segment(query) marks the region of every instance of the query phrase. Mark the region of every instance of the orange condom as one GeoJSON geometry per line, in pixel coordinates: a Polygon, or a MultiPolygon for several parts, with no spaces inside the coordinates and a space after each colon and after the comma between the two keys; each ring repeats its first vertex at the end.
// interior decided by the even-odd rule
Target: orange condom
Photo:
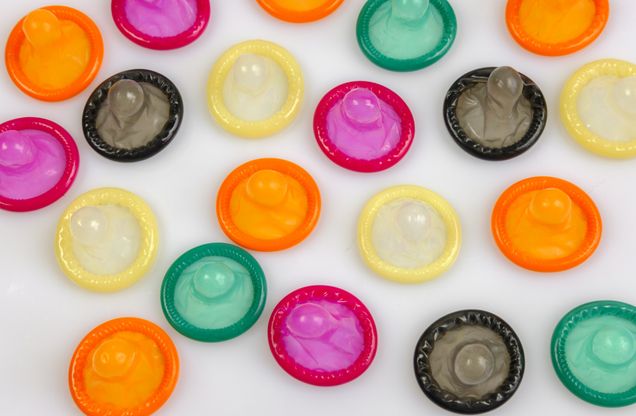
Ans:
{"type": "Polygon", "coordinates": [[[570,54],[583,48],[595,40],[603,30],[609,17],[609,5],[608,0],[509,0],[506,9],[506,19],[508,28],[512,36],[522,47],[536,54],[554,56],[570,54]]]}
{"type": "Polygon", "coordinates": [[[565,270],[577,266],[588,258],[595,250],[600,242],[602,227],[601,217],[594,203],[586,193],[573,184],[558,178],[546,177],[533,177],[521,181],[513,185],[502,194],[495,205],[492,216],[492,231],[496,243],[505,256],[521,267],[540,272],[552,272],[565,270]]]}
{"type": "Polygon", "coordinates": [[[313,178],[301,167],[288,161],[280,159],[259,159],[245,163],[230,173],[220,187],[217,197],[217,216],[222,229],[230,239],[245,248],[262,251],[274,251],[286,249],[297,244],[307,237],[316,226],[320,214],[321,202],[319,190],[313,178]]]}
{"type": "Polygon", "coordinates": [[[257,0],[260,6],[273,16],[282,20],[294,23],[302,23],[309,22],[321,19],[332,13],[342,4],[344,0],[305,0],[301,1],[295,0],[257,0]]]}
{"type": "Polygon", "coordinates": [[[6,45],[5,56],[6,67],[13,82],[25,93],[37,99],[48,101],[62,101],[83,91],[95,78],[101,65],[104,51],[103,42],[99,29],[89,17],[75,9],[63,6],[49,6],[32,11],[13,28],[6,45]]]}

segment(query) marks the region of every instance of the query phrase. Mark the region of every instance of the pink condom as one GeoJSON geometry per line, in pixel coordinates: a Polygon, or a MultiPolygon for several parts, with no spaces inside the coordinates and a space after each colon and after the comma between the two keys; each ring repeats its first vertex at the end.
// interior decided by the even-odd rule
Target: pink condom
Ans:
{"type": "Polygon", "coordinates": [[[68,132],[54,122],[44,119],[28,117],[16,119],[0,124],[0,208],[7,210],[20,212],[36,210],[49,205],[63,196],[73,183],[79,166],[79,153],[75,142],[68,132]]]}
{"type": "Polygon", "coordinates": [[[396,93],[381,85],[369,82],[357,81],[339,85],[327,93],[318,104],[314,117],[314,133],[320,149],[334,162],[347,169],[362,172],[373,172],[385,170],[399,162],[409,150],[414,136],[414,120],[411,112],[407,105],[396,93]]]}
{"type": "Polygon", "coordinates": [[[269,320],[269,345],[275,359],[284,370],[300,381],[319,386],[331,386],[346,383],[360,376],[369,366],[373,360],[377,349],[377,333],[374,321],[368,309],[355,296],[339,288],[328,286],[308,286],[288,294],[275,308],[269,320]]]}
{"type": "Polygon", "coordinates": [[[210,0],[112,0],[111,9],[113,18],[118,28],[127,38],[141,46],[152,49],[161,50],[175,49],[188,45],[197,39],[204,31],[210,19],[210,0]]]}

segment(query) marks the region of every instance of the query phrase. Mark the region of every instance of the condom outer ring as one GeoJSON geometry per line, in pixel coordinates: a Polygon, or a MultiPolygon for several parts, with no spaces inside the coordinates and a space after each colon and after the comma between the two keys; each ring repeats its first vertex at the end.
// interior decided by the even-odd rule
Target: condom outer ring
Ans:
{"type": "Polygon", "coordinates": [[[136,44],[146,48],[157,50],[168,50],[180,48],[188,45],[198,39],[204,32],[209,22],[211,14],[210,0],[197,0],[197,15],[194,23],[190,28],[183,32],[173,36],[167,37],[157,37],[149,35],[138,30],[128,19],[125,9],[126,0],[112,0],[111,5],[111,11],[113,19],[117,27],[124,36],[136,44]]]}
{"type": "Polygon", "coordinates": [[[410,148],[415,134],[415,124],[413,116],[408,106],[398,94],[382,85],[365,81],[354,81],[339,85],[328,92],[320,101],[315,112],[313,126],[315,138],[320,148],[327,157],[335,163],[344,168],[360,172],[375,172],[385,170],[398,163],[406,154],[410,148]],[[401,133],[399,141],[391,151],[385,155],[375,159],[369,160],[358,159],[343,153],[328,135],[327,118],[329,112],[337,103],[341,101],[348,92],[356,88],[363,88],[371,91],[380,99],[391,106],[396,113],[400,117],[401,133]]]}
{"type": "Polygon", "coordinates": [[[455,142],[467,153],[484,160],[495,161],[511,159],[524,153],[536,143],[543,132],[547,122],[547,106],[546,101],[539,87],[529,78],[523,74],[519,73],[524,83],[523,96],[530,102],[533,114],[532,120],[527,132],[521,139],[512,145],[501,148],[488,147],[471,139],[462,128],[456,113],[459,98],[465,91],[479,83],[485,83],[496,67],[475,69],[465,74],[453,83],[446,95],[443,109],[445,123],[448,131],[455,142]]]}
{"type": "Polygon", "coordinates": [[[42,8],[55,14],[58,18],[72,21],[82,28],[89,39],[91,46],[90,58],[86,68],[79,78],[64,88],[53,90],[45,89],[30,81],[21,68],[19,56],[21,44],[25,41],[25,36],[22,30],[23,18],[16,24],[8,38],[5,51],[5,59],[6,67],[10,77],[16,86],[26,94],[34,98],[44,101],[61,101],[72,97],[83,91],[95,78],[101,66],[104,53],[104,44],[99,28],[88,16],[77,10],[66,6],[48,6],[42,8]]]}
{"type": "Polygon", "coordinates": [[[234,338],[242,334],[252,327],[261,315],[266,301],[267,287],[264,273],[256,259],[243,249],[233,245],[222,243],[210,243],[193,248],[180,256],[170,267],[164,278],[161,289],[161,303],[163,312],[170,325],[180,333],[185,336],[192,339],[205,342],[219,342],[234,338]],[[189,266],[202,259],[210,256],[217,256],[226,258],[236,261],[248,270],[254,290],[253,299],[249,309],[241,319],[227,327],[216,329],[201,328],[193,325],[181,316],[175,305],[175,291],[178,281],[182,274],[189,266]]]}
{"type": "Polygon", "coordinates": [[[587,128],[583,120],[579,117],[577,103],[579,94],[587,84],[595,78],[608,75],[620,77],[636,76],[636,65],[629,62],[612,59],[605,59],[592,62],[582,67],[572,75],[566,83],[561,94],[561,101],[560,105],[561,119],[570,136],[574,138],[577,142],[587,150],[598,155],[611,158],[623,159],[636,157],[636,138],[625,142],[605,139],[587,128]]]}
{"type": "Polygon", "coordinates": [[[286,295],[275,307],[270,317],[268,327],[268,339],[271,352],[278,364],[291,376],[305,383],[322,387],[339,385],[347,383],[357,378],[364,373],[373,361],[377,350],[378,337],[375,322],[369,310],[359,299],[352,294],[337,287],[321,285],[314,285],[300,288],[286,295]],[[309,301],[313,299],[322,299],[335,302],[350,309],[358,319],[363,332],[364,341],[363,350],[353,364],[344,369],[329,372],[312,370],[298,364],[288,353],[282,339],[281,330],[292,308],[300,302],[309,301]]]}
{"type": "Polygon", "coordinates": [[[623,393],[612,394],[599,392],[590,388],[577,379],[571,370],[567,362],[567,357],[565,349],[566,340],[572,330],[580,323],[593,317],[610,315],[625,319],[636,323],[636,306],[616,301],[595,301],[578,306],[566,314],[557,325],[552,336],[551,347],[551,356],[554,369],[558,377],[565,387],[578,397],[583,400],[598,406],[609,407],[619,407],[626,406],[636,403],[636,385],[623,393]]]}
{"type": "Polygon", "coordinates": [[[414,355],[414,367],[416,379],[420,387],[427,397],[436,404],[446,410],[463,414],[475,414],[487,412],[497,408],[507,402],[516,392],[522,380],[525,368],[525,357],[521,341],[512,328],[501,318],[489,312],[481,310],[462,310],[447,315],[441,318],[428,327],[417,342],[414,355]],[[510,357],[510,367],[508,376],[497,389],[496,391],[480,399],[474,399],[460,398],[450,392],[443,390],[433,378],[430,358],[436,343],[446,332],[461,328],[466,325],[471,325],[484,327],[493,331],[501,336],[505,344],[510,357]]]}
{"type": "Polygon", "coordinates": [[[444,24],[444,32],[438,45],[432,50],[421,56],[410,59],[396,59],[388,56],[379,51],[373,44],[370,37],[369,27],[371,19],[377,10],[385,3],[390,0],[368,0],[363,7],[358,17],[356,30],[358,43],[365,56],[375,64],[387,70],[403,72],[419,70],[431,65],[438,61],[448,52],[455,40],[457,31],[457,21],[453,8],[447,0],[430,0],[430,5],[436,8],[441,14],[444,24]]]}
{"type": "Polygon", "coordinates": [[[24,117],[11,120],[0,124],[0,134],[9,130],[21,130],[30,129],[39,130],[50,135],[56,139],[63,148],[66,160],[65,168],[58,182],[51,188],[42,194],[28,199],[10,199],[0,194],[0,209],[17,212],[24,212],[37,210],[53,203],[65,195],[75,180],[79,166],[80,158],[77,146],[71,135],[61,126],[49,120],[40,118],[30,117],[24,117]]]}
{"type": "Polygon", "coordinates": [[[411,284],[424,282],[437,277],[448,270],[453,265],[457,258],[461,247],[461,227],[459,217],[451,205],[441,196],[425,188],[412,185],[402,185],[389,188],[377,194],[369,200],[363,209],[358,221],[358,244],[361,256],[368,267],[382,277],[398,282],[411,284]],[[433,207],[441,217],[445,225],[446,231],[446,245],[441,255],[432,263],[416,269],[410,269],[398,267],[382,260],[376,252],[372,242],[372,231],[375,218],[379,209],[386,204],[404,198],[413,199],[426,203],[433,207]]]}
{"type": "Polygon", "coordinates": [[[274,43],[262,40],[250,40],[235,45],[222,54],[212,68],[208,81],[207,90],[209,111],[222,128],[235,135],[248,138],[258,138],[272,135],[288,126],[296,117],[302,104],[304,93],[304,83],[302,71],[296,59],[284,48],[274,43]],[[279,65],[287,77],[288,85],[288,96],[286,101],[278,112],[267,119],[256,121],[244,120],[233,115],[225,105],[223,97],[223,89],[224,83],[236,60],[242,55],[248,53],[261,55],[271,59],[279,65]]]}
{"type": "Polygon", "coordinates": [[[528,178],[515,183],[502,193],[494,207],[491,220],[491,226],[494,239],[501,252],[512,262],[526,269],[539,272],[554,272],[563,271],[574,267],[582,263],[592,255],[600,243],[602,231],[602,222],[600,214],[593,200],[581,189],[575,185],[562,179],[544,176],[528,178]],[[535,258],[516,248],[506,230],[506,218],[509,208],[522,194],[548,188],[556,188],[564,192],[581,208],[586,219],[588,228],[586,236],[578,250],[566,257],[554,259],[545,259],[535,258]]]}
{"type": "Polygon", "coordinates": [[[56,234],[55,247],[57,261],[61,269],[69,279],[81,287],[98,292],[115,292],[126,288],[134,284],[149,271],[156,258],[159,239],[157,221],[150,207],[138,196],[126,190],[115,188],[98,188],[82,194],[68,206],[59,221],[56,234]],[[128,268],[116,274],[110,275],[99,275],[91,273],[84,268],[76,257],[73,250],[73,238],[71,234],[71,219],[73,214],[81,208],[88,206],[105,205],[109,204],[116,205],[127,208],[137,221],[141,230],[141,242],[138,256],[128,268]]]}
{"type": "Polygon", "coordinates": [[[127,317],[114,319],[101,324],[89,332],[80,342],[73,355],[70,363],[68,381],[72,398],[81,411],[88,416],[101,416],[115,414],[124,414],[132,416],[145,416],[154,413],[169,399],[176,385],[179,375],[179,357],[175,346],[168,334],[154,323],[140,318],[127,317]],[[161,352],[164,358],[165,370],[163,379],[159,387],[146,402],[133,408],[119,409],[114,410],[113,405],[100,403],[93,400],[88,396],[84,382],[84,369],[88,364],[88,359],[94,348],[98,346],[100,342],[106,338],[123,331],[138,332],[153,340],[161,352]]]}
{"type": "Polygon", "coordinates": [[[570,54],[579,51],[597,39],[604,29],[609,17],[609,0],[594,0],[596,9],[596,14],[591,24],[586,31],[577,37],[566,42],[554,43],[543,42],[533,37],[524,30],[520,17],[520,10],[522,3],[526,0],[508,0],[506,8],[506,23],[509,31],[514,40],[525,49],[535,54],[549,56],[558,56],[570,54]]]}
{"type": "Polygon", "coordinates": [[[316,183],[309,173],[299,166],[286,160],[270,158],[252,160],[240,166],[230,173],[222,184],[218,192],[216,205],[219,224],[226,235],[237,244],[248,249],[260,251],[275,251],[287,249],[301,242],[313,231],[319,219],[321,208],[321,199],[320,192],[316,183]],[[232,218],[230,204],[233,192],[240,182],[256,172],[265,169],[274,170],[293,178],[306,190],[308,201],[306,217],[296,230],[289,234],[278,239],[266,240],[256,238],[238,229],[232,218]]]}
{"type": "Polygon", "coordinates": [[[344,0],[324,0],[322,5],[308,11],[300,11],[283,7],[277,4],[276,0],[257,0],[258,4],[269,14],[274,17],[287,22],[296,23],[306,23],[322,19],[332,13],[342,4],[344,0]]]}
{"type": "Polygon", "coordinates": [[[110,77],[96,88],[88,99],[83,112],[82,125],[84,135],[91,148],[101,155],[112,160],[122,162],[132,162],[144,160],[160,152],[173,140],[177,133],[183,120],[184,106],[182,97],[177,87],[167,77],[154,71],[142,69],[124,71],[110,77]],[[112,146],[104,141],[99,134],[96,124],[97,117],[99,110],[108,97],[108,92],[114,84],[123,79],[127,79],[151,84],[161,90],[168,99],[170,111],[168,119],[162,131],[146,145],[132,149],[125,149],[112,146]]]}

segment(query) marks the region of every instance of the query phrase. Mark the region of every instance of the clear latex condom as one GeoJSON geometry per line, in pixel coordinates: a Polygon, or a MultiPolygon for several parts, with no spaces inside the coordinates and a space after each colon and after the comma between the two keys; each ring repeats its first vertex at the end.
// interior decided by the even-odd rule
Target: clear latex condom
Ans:
{"type": "Polygon", "coordinates": [[[88,416],[118,415],[139,416],[149,416],[158,410],[170,397],[178,380],[179,372],[179,359],[175,346],[170,338],[161,328],[149,321],[137,318],[119,318],[105,322],[89,332],[78,345],[71,359],[69,371],[69,386],[72,397],[79,409],[88,416]]]}
{"type": "Polygon", "coordinates": [[[220,126],[231,133],[242,137],[255,138],[269,136],[287,127],[296,117],[300,109],[304,94],[304,84],[302,70],[294,57],[284,48],[271,42],[260,40],[253,40],[240,43],[227,50],[217,61],[210,72],[207,88],[207,98],[210,112],[220,126]]]}
{"type": "Polygon", "coordinates": [[[99,188],[85,193],[72,202],[64,212],[58,224],[56,235],[55,247],[58,264],[67,277],[83,288],[99,292],[112,292],[124,289],[134,284],[149,271],[155,259],[158,247],[158,227],[154,214],[145,201],[133,193],[118,188],[99,188]]]}
{"type": "Polygon", "coordinates": [[[602,156],[622,159],[636,157],[636,65],[625,61],[610,59],[605,59],[586,64],[573,74],[566,83],[561,94],[561,119],[571,137],[587,150],[602,156]]]}
{"type": "Polygon", "coordinates": [[[301,1],[293,0],[257,0],[258,4],[271,15],[281,20],[293,23],[303,23],[315,21],[323,18],[334,12],[345,0],[305,0],[301,1]]]}
{"type": "Polygon", "coordinates": [[[17,23],[12,31],[7,42],[5,53],[6,67],[11,78],[18,88],[34,98],[46,101],[61,101],[79,94],[91,83],[98,73],[102,62],[104,51],[103,41],[99,29],[90,18],[78,10],[63,6],[48,6],[31,12],[17,23]]]}
{"type": "Polygon", "coordinates": [[[374,359],[377,348],[377,331],[372,315],[363,303],[349,292],[332,286],[307,286],[291,292],[276,305],[269,320],[268,335],[270,349],[278,364],[289,374],[300,381],[317,386],[333,386],[350,382],[364,373],[374,359]]]}
{"type": "Polygon", "coordinates": [[[66,130],[52,121],[45,119],[28,117],[11,120],[0,124],[0,209],[22,212],[36,210],[52,204],[64,195],[74,182],[79,166],[79,155],[76,143],[66,130]]]}
{"type": "Polygon", "coordinates": [[[360,215],[358,223],[358,243],[361,256],[369,268],[382,277],[403,283],[419,283],[435,278],[449,269],[454,263],[459,253],[461,244],[461,228],[458,216],[450,204],[439,195],[427,189],[410,185],[403,185],[386,189],[369,200],[360,215]]]}

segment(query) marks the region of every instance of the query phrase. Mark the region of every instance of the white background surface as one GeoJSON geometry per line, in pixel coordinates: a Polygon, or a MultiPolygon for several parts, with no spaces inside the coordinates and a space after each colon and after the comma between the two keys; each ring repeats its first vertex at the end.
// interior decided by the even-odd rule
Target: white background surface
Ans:
{"type": "MultiPolygon", "coordinates": [[[[0,415],[78,415],[67,388],[67,370],[72,351],[84,335],[99,323],[119,316],[139,316],[156,322],[172,336],[181,356],[181,376],[173,396],[158,413],[162,415],[413,415],[445,413],[424,396],[415,382],[412,367],[413,348],[422,331],[438,317],[462,308],[482,308],[500,315],[516,330],[524,345],[527,365],[524,380],[513,398],[493,415],[634,415],[635,408],[599,409],[576,398],[557,380],[548,356],[551,332],[562,315],[578,304],[596,299],[615,299],[635,304],[634,253],[636,234],[634,161],[606,160],[586,152],[567,136],[558,118],[558,95],[568,76],[584,63],[607,56],[634,61],[636,1],[613,0],[609,24],[599,39],[581,52],[561,58],[539,57],[526,52],[508,36],[504,19],[505,0],[453,0],[459,26],[456,42],[446,57],[432,67],[413,73],[392,73],[374,66],[361,54],[355,39],[355,22],[363,0],[348,0],[331,16],[314,24],[292,25],[273,19],[251,0],[214,0],[212,22],[198,42],[173,52],[156,52],[136,46],[119,33],[111,19],[109,0],[66,0],[62,3],[81,9],[99,24],[105,40],[105,62],[95,82],[79,96],[61,103],[44,104],[19,93],[4,70],[0,71],[0,120],[24,116],[46,117],[59,123],[73,135],[82,154],[79,176],[67,195],[52,206],[29,214],[0,212],[0,415]],[[316,178],[323,195],[323,214],[315,231],[303,244],[282,253],[253,253],[266,272],[270,292],[264,312],[255,326],[239,338],[220,344],[197,343],[174,332],[162,315],[159,298],[161,280],[170,263],[183,252],[205,242],[228,241],[217,225],[214,207],[216,191],[226,174],[246,160],[270,156],[287,158],[304,166],[316,178]],[[289,291],[308,284],[333,284],[350,291],[364,301],[375,317],[379,334],[378,356],[365,374],[353,382],[336,388],[318,388],[298,382],[280,369],[269,352],[266,339],[267,321],[274,305],[289,291]],[[74,285],[58,270],[53,249],[54,228],[65,206],[86,190],[103,186],[121,187],[139,194],[153,207],[160,223],[161,245],[155,267],[142,281],[125,291],[107,295],[88,292],[74,285]],[[490,211],[498,195],[513,182],[534,175],[556,175],[580,185],[597,203],[606,226],[599,250],[584,265],[568,272],[545,275],[522,270],[507,261],[495,246],[490,233],[490,211]],[[457,209],[463,225],[464,243],[457,264],[438,280],[409,287],[383,280],[364,268],[355,244],[357,215],[368,198],[386,187],[407,182],[427,187],[445,196],[457,209]],[[465,154],[446,133],[441,114],[444,92],[458,76],[477,67],[511,65],[532,78],[543,90],[549,106],[549,123],[539,142],[527,154],[507,162],[485,162],[465,154]],[[250,141],[231,136],[214,123],[206,107],[205,86],[210,68],[219,55],[234,43],[255,37],[281,43],[295,55],[305,71],[306,101],[298,119],[286,130],[270,138],[250,141]],[[132,68],[148,68],[165,74],[179,87],[185,101],[185,120],[175,141],[160,154],[142,163],[122,164],[104,159],[89,148],[81,132],[81,111],[92,89],[110,75],[132,68]],[[333,164],[321,153],[314,141],[311,122],[316,102],[333,86],[351,80],[367,80],[382,83],[400,94],[414,111],[417,133],[412,149],[398,166],[379,174],[355,174],[333,164]]],[[[6,39],[12,26],[31,9],[47,4],[40,0],[1,1],[0,6],[0,39],[6,39]]]]}

